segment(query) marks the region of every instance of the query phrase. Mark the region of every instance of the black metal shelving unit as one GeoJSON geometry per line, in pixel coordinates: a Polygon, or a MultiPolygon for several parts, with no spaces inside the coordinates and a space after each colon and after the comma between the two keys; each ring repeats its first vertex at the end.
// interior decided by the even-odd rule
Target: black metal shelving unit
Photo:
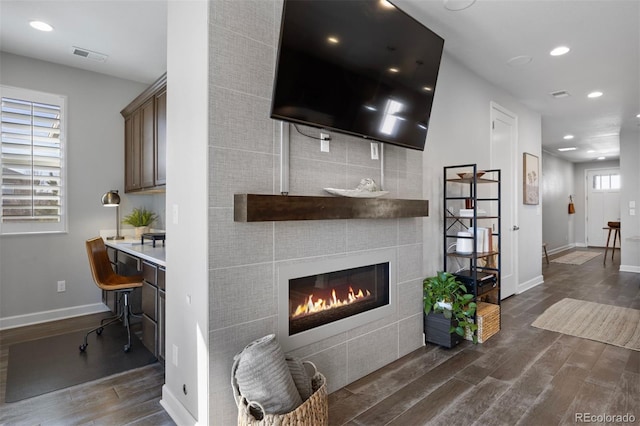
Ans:
{"type": "Polygon", "coordinates": [[[473,292],[475,300],[500,305],[501,281],[501,173],[500,169],[478,170],[476,163],[444,167],[443,192],[443,247],[444,271],[465,276],[468,288],[473,292]],[[478,250],[478,227],[489,228],[489,251],[478,250]],[[454,248],[456,242],[465,239],[472,239],[472,252],[468,254],[457,253],[454,248]],[[469,230],[470,227],[474,230],[471,237],[458,236],[457,232],[469,230]],[[472,214],[460,215],[460,209],[472,210],[472,214]],[[490,289],[480,284],[491,285],[490,289]],[[483,209],[486,214],[478,215],[483,209]]]}

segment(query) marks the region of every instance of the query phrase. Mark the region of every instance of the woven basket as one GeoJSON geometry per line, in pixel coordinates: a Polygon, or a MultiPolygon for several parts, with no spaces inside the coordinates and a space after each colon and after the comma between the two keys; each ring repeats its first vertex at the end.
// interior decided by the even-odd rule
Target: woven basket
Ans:
{"type": "Polygon", "coordinates": [[[266,414],[260,419],[256,419],[252,413],[263,413],[264,411],[258,403],[250,402],[240,395],[238,406],[238,426],[328,426],[328,405],[326,385],[326,379],[321,373],[317,372],[312,379],[312,385],[314,392],[310,397],[294,410],[285,414],[266,414]]]}
{"type": "MultiPolygon", "coordinates": [[[[482,302],[478,302],[476,315],[478,323],[477,335],[479,344],[484,342],[500,330],[500,305],[482,302]]],[[[468,327],[465,334],[465,340],[472,340],[472,335],[468,327]]]]}

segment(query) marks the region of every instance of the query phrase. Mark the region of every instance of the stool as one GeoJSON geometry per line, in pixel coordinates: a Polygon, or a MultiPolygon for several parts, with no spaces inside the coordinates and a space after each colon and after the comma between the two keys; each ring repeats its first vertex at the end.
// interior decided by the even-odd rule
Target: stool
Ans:
{"type": "Polygon", "coordinates": [[[542,246],[544,253],[547,265],[549,265],[549,259],[547,251],[547,244],[545,243],[543,243],[542,246]]]}
{"type": "Polygon", "coordinates": [[[606,246],[604,256],[604,260],[603,264],[606,265],[606,262],[607,254],[609,247],[610,239],[612,231],[614,232],[614,239],[612,247],[612,262],[614,258],[616,239],[618,239],[618,241],[621,241],[620,227],[618,225],[617,227],[613,226],[606,226],[608,227],[603,227],[604,230],[608,230],[608,233],[606,246]]]}

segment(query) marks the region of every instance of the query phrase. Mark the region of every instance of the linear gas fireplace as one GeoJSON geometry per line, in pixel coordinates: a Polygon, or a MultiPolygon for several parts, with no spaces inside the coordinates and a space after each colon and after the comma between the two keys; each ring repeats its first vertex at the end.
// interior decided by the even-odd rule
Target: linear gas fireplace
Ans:
{"type": "Polygon", "coordinates": [[[307,262],[281,266],[278,270],[279,299],[278,304],[279,341],[286,351],[312,343],[395,313],[395,250],[390,249],[311,261],[307,262]]]}

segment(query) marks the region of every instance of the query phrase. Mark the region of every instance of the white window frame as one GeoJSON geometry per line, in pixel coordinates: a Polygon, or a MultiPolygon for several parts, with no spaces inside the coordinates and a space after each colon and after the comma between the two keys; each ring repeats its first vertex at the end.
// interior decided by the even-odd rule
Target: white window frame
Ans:
{"type": "MultiPolygon", "coordinates": [[[[60,163],[61,167],[60,176],[61,181],[60,186],[60,222],[40,222],[34,221],[8,222],[0,221],[0,235],[31,234],[56,233],[64,233],[68,232],[68,208],[67,159],[67,97],[63,95],[47,93],[43,92],[20,88],[0,85],[0,98],[10,98],[33,102],[56,105],[60,105],[60,163]]],[[[2,170],[2,160],[0,156],[0,174],[2,170]]],[[[2,204],[2,193],[0,190],[0,207],[2,204]]],[[[2,210],[0,210],[0,219],[2,218],[2,210]]],[[[0,147],[2,143],[0,140],[0,147]]]]}

